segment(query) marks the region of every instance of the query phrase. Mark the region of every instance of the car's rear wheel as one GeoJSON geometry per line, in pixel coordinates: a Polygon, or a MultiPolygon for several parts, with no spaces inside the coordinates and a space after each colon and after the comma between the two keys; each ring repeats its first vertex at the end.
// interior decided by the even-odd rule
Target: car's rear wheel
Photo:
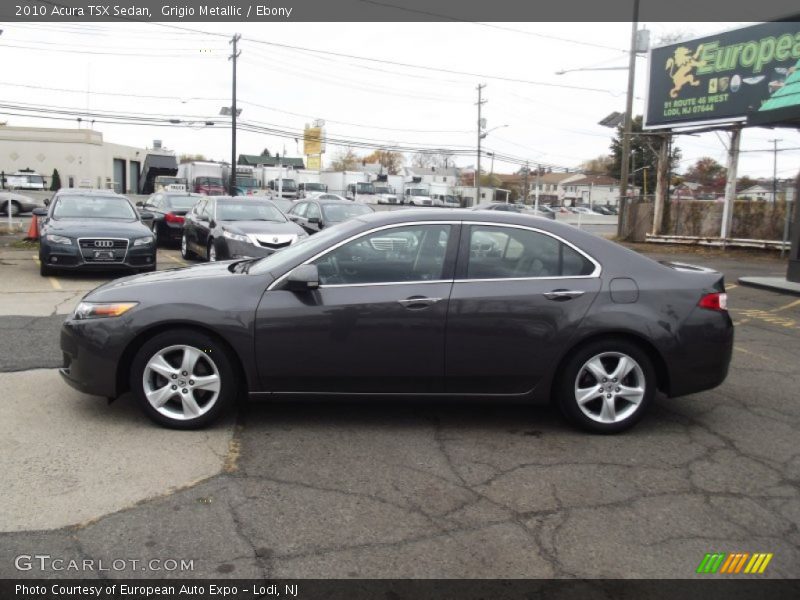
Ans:
{"type": "Polygon", "coordinates": [[[217,341],[205,334],[183,329],[177,329],[159,334],[144,344],[134,358],[131,371],[131,388],[140,406],[147,416],[160,425],[177,429],[195,429],[203,427],[218,419],[236,400],[238,384],[232,360],[225,348],[217,341]]]}
{"type": "Polygon", "coordinates": [[[185,260],[191,260],[195,258],[194,254],[190,249],[189,251],[188,242],[185,233],[181,236],[181,240],[180,247],[181,257],[185,260]]]}
{"type": "Polygon", "coordinates": [[[648,355],[636,344],[624,339],[611,338],[593,342],[582,347],[569,358],[560,375],[556,390],[559,407],[567,419],[581,428],[598,433],[617,433],[632,427],[641,419],[656,393],[656,379],[655,370],[648,355]]]}
{"type": "Polygon", "coordinates": [[[9,215],[13,217],[17,216],[20,212],[20,206],[18,203],[11,201],[7,201],[4,206],[3,210],[4,214],[9,215]]]}

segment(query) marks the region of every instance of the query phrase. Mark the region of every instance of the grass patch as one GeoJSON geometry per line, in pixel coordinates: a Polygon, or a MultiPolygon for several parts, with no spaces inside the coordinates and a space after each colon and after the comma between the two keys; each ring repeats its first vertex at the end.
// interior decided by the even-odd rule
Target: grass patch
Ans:
{"type": "Polygon", "coordinates": [[[9,247],[17,249],[28,250],[35,249],[39,249],[39,242],[34,240],[17,240],[10,243],[9,247]]]}

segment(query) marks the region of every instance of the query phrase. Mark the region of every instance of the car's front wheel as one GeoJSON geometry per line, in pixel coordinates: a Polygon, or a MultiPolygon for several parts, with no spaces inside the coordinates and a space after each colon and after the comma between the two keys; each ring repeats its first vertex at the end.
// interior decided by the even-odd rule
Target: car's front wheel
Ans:
{"type": "Polygon", "coordinates": [[[203,427],[218,419],[235,401],[238,386],[235,368],[226,348],[206,334],[184,329],[177,329],[159,334],[145,343],[135,356],[132,364],[130,385],[136,399],[147,416],[160,425],[177,429],[195,429],[203,427]]]}
{"type": "Polygon", "coordinates": [[[627,340],[610,338],[593,342],[582,347],[569,358],[560,375],[556,390],[559,407],[567,419],[581,428],[598,433],[617,433],[632,427],[641,419],[654,396],[657,388],[655,370],[649,356],[637,345],[627,340]]]}
{"type": "Polygon", "coordinates": [[[181,238],[180,248],[181,256],[184,260],[192,260],[195,256],[193,252],[189,250],[188,241],[184,232],[181,238]]]}

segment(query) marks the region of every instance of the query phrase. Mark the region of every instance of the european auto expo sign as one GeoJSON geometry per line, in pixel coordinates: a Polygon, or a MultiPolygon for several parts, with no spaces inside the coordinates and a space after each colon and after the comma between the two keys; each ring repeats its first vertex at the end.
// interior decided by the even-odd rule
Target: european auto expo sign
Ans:
{"type": "Polygon", "coordinates": [[[649,78],[645,120],[645,126],[652,128],[685,126],[708,122],[728,122],[743,121],[755,125],[800,119],[800,22],[770,22],[652,49],[649,64],[649,78]]]}

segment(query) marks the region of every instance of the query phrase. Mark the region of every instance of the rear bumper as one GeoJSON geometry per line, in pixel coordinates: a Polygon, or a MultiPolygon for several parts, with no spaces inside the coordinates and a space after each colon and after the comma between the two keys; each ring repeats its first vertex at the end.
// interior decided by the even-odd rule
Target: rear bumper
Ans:
{"type": "Polygon", "coordinates": [[[734,340],[734,329],[730,316],[727,312],[715,312],[702,309],[696,309],[681,330],[682,351],[668,363],[670,374],[670,382],[669,397],[675,397],[695,393],[714,388],[722,384],[727,377],[732,356],[734,340]]]}

